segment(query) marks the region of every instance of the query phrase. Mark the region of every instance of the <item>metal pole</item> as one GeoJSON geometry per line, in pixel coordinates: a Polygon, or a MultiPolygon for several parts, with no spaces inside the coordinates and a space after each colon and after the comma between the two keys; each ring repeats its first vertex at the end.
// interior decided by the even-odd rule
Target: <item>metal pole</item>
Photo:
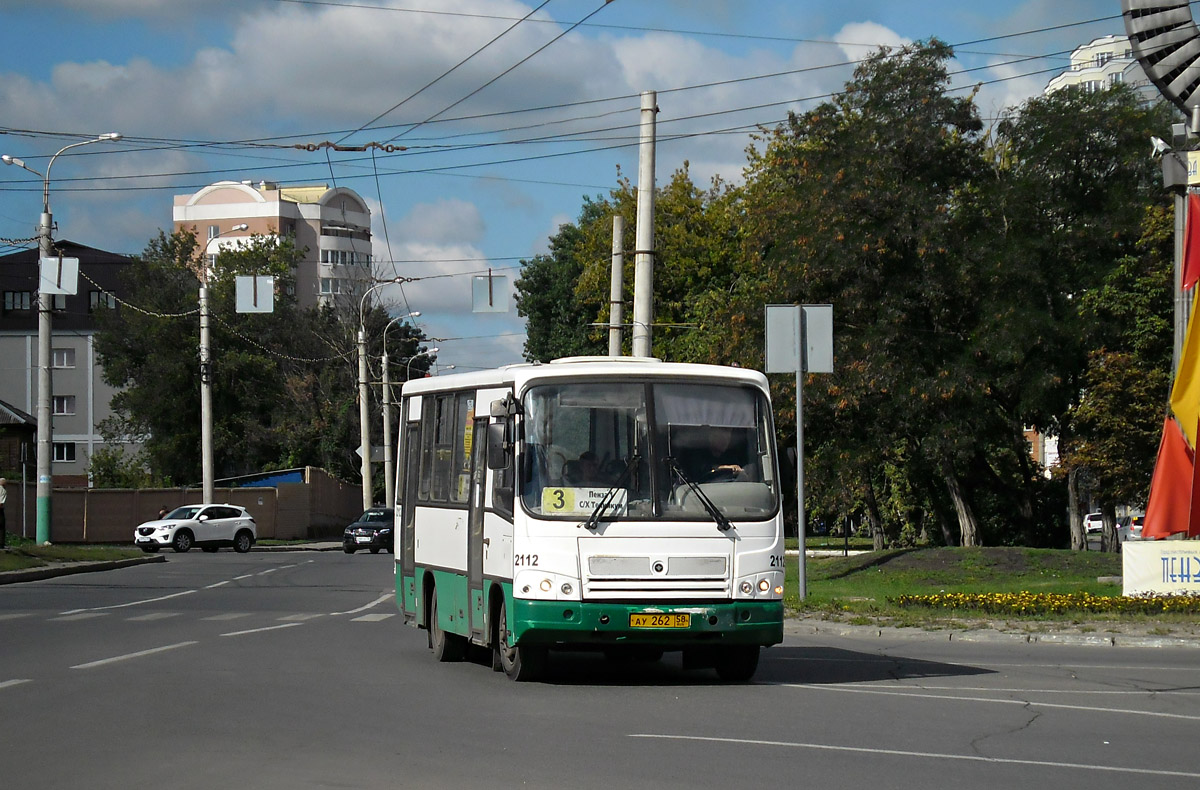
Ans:
{"type": "MultiPolygon", "coordinates": [[[[1174,231],[1174,295],[1175,299],[1174,320],[1174,341],[1172,363],[1172,374],[1177,373],[1186,334],[1188,315],[1190,309],[1189,292],[1185,293],[1182,288],[1184,246],[1187,208],[1187,192],[1186,187],[1174,191],[1175,226],[1174,231]]],[[[1172,153],[1168,156],[1175,156],[1178,154],[1172,153]]]]}
{"type": "Polygon", "coordinates": [[[632,355],[636,357],[652,357],[653,292],[654,274],[654,202],[655,180],[655,137],[656,91],[643,91],[641,95],[641,130],[640,134],[634,293],[632,340],[632,355]]]}
{"type": "Polygon", "coordinates": [[[797,532],[799,539],[798,594],[801,601],[806,600],[806,524],[804,474],[804,458],[802,393],[805,362],[804,347],[805,349],[803,309],[798,309],[795,315],[797,323],[795,337],[799,339],[801,358],[796,371],[796,411],[797,453],[797,500],[798,522],[797,532]]]}
{"type": "Polygon", "coordinates": [[[624,221],[621,215],[613,215],[613,231],[610,288],[610,310],[608,355],[615,357],[621,355],[622,337],[623,283],[623,270],[624,256],[623,247],[624,221]]]}
{"type": "Polygon", "coordinates": [[[385,476],[385,507],[394,507],[395,503],[394,494],[394,470],[392,453],[391,426],[391,401],[389,363],[388,355],[385,348],[382,358],[382,384],[383,388],[382,399],[383,423],[384,472],[385,476]]]}
{"type": "MultiPolygon", "coordinates": [[[[52,414],[51,405],[52,391],[51,355],[53,295],[39,286],[38,307],[39,314],[38,333],[38,369],[37,433],[36,482],[36,543],[41,544],[49,543],[51,538],[52,496],[52,414]]],[[[51,237],[52,215],[48,206],[48,186],[44,191],[45,202],[39,226],[39,243],[40,257],[44,259],[52,256],[52,242],[51,237]]]]}
{"type": "Polygon", "coordinates": [[[204,504],[213,503],[215,494],[212,429],[212,380],[210,334],[210,313],[209,315],[207,260],[202,259],[202,280],[199,292],[200,347],[199,352],[201,391],[201,434],[202,456],[202,500],[204,504]]]}
{"type": "Polygon", "coordinates": [[[358,384],[359,396],[361,462],[362,492],[363,510],[370,508],[373,504],[372,475],[370,455],[369,418],[369,398],[367,372],[367,348],[365,328],[361,323],[357,338],[358,343],[359,377],[358,384]]]}

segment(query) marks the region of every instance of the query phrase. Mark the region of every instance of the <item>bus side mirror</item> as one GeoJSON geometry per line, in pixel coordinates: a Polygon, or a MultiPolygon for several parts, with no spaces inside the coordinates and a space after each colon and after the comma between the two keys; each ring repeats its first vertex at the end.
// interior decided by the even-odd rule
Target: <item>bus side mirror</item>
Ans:
{"type": "Polygon", "coordinates": [[[487,465],[489,469],[496,470],[507,468],[509,456],[506,435],[507,422],[500,422],[488,423],[486,436],[487,444],[487,465]]]}

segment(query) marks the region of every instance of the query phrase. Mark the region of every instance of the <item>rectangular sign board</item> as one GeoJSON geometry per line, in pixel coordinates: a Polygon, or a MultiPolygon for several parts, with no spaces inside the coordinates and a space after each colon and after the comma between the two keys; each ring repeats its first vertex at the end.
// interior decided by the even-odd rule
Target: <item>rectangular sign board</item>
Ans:
{"type": "Polygon", "coordinates": [[[79,259],[54,256],[49,257],[43,256],[40,260],[40,269],[39,290],[43,293],[59,295],[77,295],[78,285],[79,259]]]}
{"type": "Polygon", "coordinates": [[[1123,560],[1123,595],[1128,596],[1150,594],[1200,595],[1200,541],[1186,540],[1148,540],[1144,541],[1127,541],[1121,544],[1123,560]]]}
{"type": "Polygon", "coordinates": [[[832,305],[766,305],[765,324],[766,347],[765,352],[765,373],[784,373],[801,371],[808,373],[828,373],[833,371],[833,343],[832,339],[833,317],[832,305]]]}
{"type": "Polygon", "coordinates": [[[236,305],[235,309],[237,313],[273,313],[274,276],[252,275],[239,275],[235,277],[236,295],[236,305]]]}

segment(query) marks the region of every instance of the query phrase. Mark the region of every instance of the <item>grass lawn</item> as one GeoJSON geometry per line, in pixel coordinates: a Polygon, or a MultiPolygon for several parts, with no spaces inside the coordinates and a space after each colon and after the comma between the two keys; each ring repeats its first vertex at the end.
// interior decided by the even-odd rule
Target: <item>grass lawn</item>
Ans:
{"type": "Polygon", "coordinates": [[[6,550],[0,551],[0,572],[41,567],[54,562],[108,561],[134,558],[144,556],[141,550],[127,547],[104,545],[84,545],[64,544],[38,545],[33,540],[18,538],[8,535],[6,550]]]}

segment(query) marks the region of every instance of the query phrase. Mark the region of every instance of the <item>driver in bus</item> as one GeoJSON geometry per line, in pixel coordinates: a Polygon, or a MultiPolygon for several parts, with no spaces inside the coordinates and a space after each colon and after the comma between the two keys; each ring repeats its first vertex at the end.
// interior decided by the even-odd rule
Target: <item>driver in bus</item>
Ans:
{"type": "Polygon", "coordinates": [[[705,429],[706,443],[701,447],[682,456],[680,460],[685,472],[692,481],[697,483],[740,479],[753,475],[747,455],[744,438],[738,435],[734,428],[723,426],[713,426],[705,429]]]}

